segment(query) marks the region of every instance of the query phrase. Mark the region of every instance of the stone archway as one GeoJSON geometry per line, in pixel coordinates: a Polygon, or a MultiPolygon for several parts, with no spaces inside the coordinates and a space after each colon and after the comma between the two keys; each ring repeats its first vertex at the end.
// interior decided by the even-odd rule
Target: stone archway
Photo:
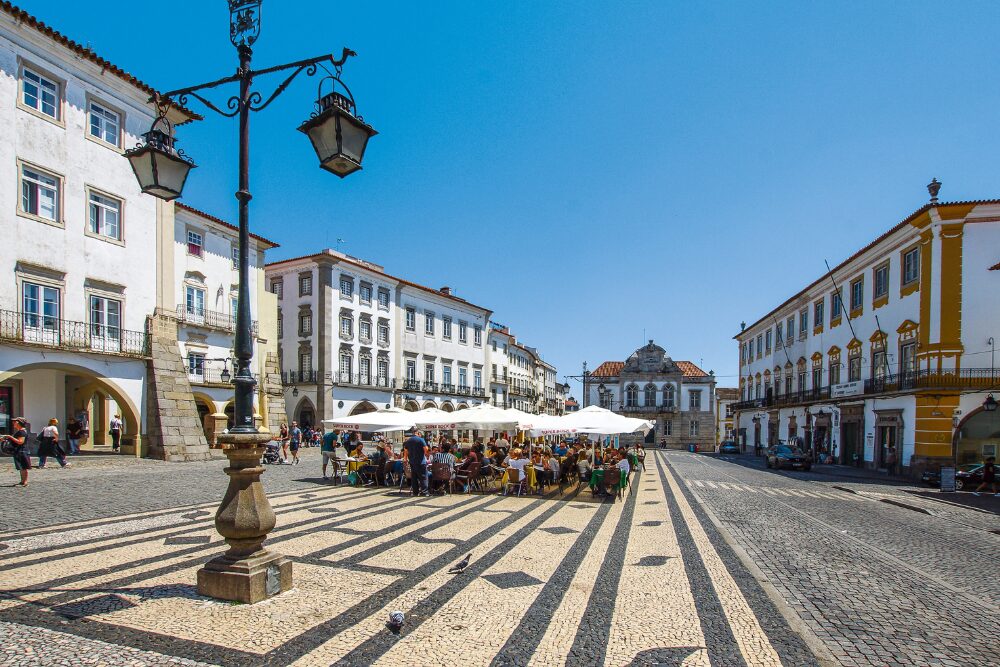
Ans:
{"type": "Polygon", "coordinates": [[[376,411],[378,409],[370,402],[366,400],[358,403],[351,411],[349,415],[350,416],[360,415],[376,411]]]}
{"type": "Polygon", "coordinates": [[[454,411],[454,407],[452,403],[449,401],[447,401],[442,404],[441,409],[445,412],[452,412],[454,411]]]}
{"type": "Polygon", "coordinates": [[[425,401],[423,408],[424,409],[437,408],[436,404],[432,401],[425,401]]]}
{"type": "Polygon", "coordinates": [[[143,431],[140,408],[127,391],[114,380],[100,375],[97,371],[72,363],[43,361],[19,365],[0,373],[0,382],[15,381],[43,381],[52,384],[43,392],[58,396],[51,405],[46,406],[47,413],[32,415],[30,406],[25,410],[33,431],[39,431],[49,418],[56,417],[62,425],[70,418],[81,414],[87,416],[89,435],[88,444],[110,445],[108,426],[114,414],[119,414],[123,423],[124,431],[121,444],[123,453],[137,455],[141,452],[143,431]]]}
{"type": "Polygon", "coordinates": [[[411,400],[405,403],[403,407],[404,410],[414,412],[418,411],[420,408],[419,404],[415,401],[411,400]]]}
{"type": "Polygon", "coordinates": [[[987,411],[980,406],[968,413],[955,430],[953,438],[953,451],[955,455],[955,464],[960,465],[982,463],[986,456],[996,456],[1000,455],[998,444],[1000,440],[1000,411],[987,411]]]}
{"type": "Polygon", "coordinates": [[[316,421],[315,417],[316,413],[314,403],[307,397],[303,397],[293,412],[294,420],[297,421],[300,427],[307,424],[311,425],[315,425],[316,421]]]}

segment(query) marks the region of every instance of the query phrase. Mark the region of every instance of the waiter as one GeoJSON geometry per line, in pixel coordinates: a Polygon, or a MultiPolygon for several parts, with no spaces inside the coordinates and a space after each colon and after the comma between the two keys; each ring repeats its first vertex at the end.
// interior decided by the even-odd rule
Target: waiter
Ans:
{"type": "Polygon", "coordinates": [[[411,485],[412,495],[428,495],[427,486],[426,464],[425,453],[426,443],[420,430],[415,430],[412,436],[406,440],[403,446],[407,453],[411,469],[411,485]]]}

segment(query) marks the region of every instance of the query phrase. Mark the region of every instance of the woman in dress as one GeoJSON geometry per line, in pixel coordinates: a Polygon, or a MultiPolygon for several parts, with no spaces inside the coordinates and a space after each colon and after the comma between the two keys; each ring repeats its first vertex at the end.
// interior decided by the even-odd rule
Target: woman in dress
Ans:
{"type": "Polygon", "coordinates": [[[27,432],[25,427],[27,422],[23,417],[13,418],[12,422],[16,430],[13,434],[0,436],[3,441],[9,443],[13,446],[13,459],[15,468],[20,474],[20,482],[19,486],[24,487],[28,486],[28,471],[31,467],[29,458],[26,451],[27,432]]]}
{"type": "Polygon", "coordinates": [[[56,458],[62,468],[68,466],[64,452],[59,444],[60,436],[58,428],[58,420],[55,418],[50,418],[48,425],[40,432],[40,444],[38,452],[39,463],[38,468],[45,468],[48,456],[52,456],[56,458]]]}

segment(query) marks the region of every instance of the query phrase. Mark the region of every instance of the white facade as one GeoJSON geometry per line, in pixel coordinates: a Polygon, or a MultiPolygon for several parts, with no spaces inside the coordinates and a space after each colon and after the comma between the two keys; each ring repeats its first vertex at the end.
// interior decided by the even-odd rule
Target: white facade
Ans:
{"type": "Polygon", "coordinates": [[[401,280],[397,295],[398,312],[397,326],[400,338],[398,362],[400,371],[401,405],[409,409],[435,406],[448,411],[481,403],[486,398],[487,368],[487,326],[491,312],[453,296],[450,289],[432,290],[401,280]]]}
{"type": "Polygon", "coordinates": [[[962,463],[995,449],[996,444],[970,437],[969,448],[962,444],[964,419],[977,413],[988,392],[997,386],[998,374],[991,366],[989,338],[1000,339],[1000,315],[995,308],[1000,272],[994,269],[1000,244],[1000,201],[939,203],[935,201],[916,212],[737,335],[741,372],[738,428],[744,443],[761,447],[799,437],[807,448],[830,453],[838,462],[884,468],[889,445],[896,447],[897,461],[914,474],[929,465],[934,466],[950,460],[962,463]],[[842,303],[836,303],[838,288],[842,303]]]}
{"type": "Polygon", "coordinates": [[[77,45],[57,36],[19,10],[5,9],[0,14],[0,126],[6,128],[6,140],[0,143],[0,215],[6,238],[0,256],[0,430],[8,429],[11,413],[23,413],[37,432],[53,416],[64,425],[68,417],[81,416],[93,422],[88,446],[103,444],[111,414],[121,412],[126,427],[125,448],[136,452],[145,421],[145,322],[156,306],[157,263],[156,256],[157,216],[165,205],[141,193],[123,150],[136,144],[154,119],[146,100],[153,91],[77,45]]]}

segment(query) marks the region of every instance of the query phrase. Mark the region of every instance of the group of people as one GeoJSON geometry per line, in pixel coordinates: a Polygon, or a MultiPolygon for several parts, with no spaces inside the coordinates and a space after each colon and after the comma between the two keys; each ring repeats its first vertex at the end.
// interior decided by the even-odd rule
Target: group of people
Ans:
{"type": "MultiPolygon", "coordinates": [[[[279,439],[281,450],[281,464],[298,464],[300,460],[298,454],[301,447],[321,447],[324,436],[323,427],[315,428],[308,424],[300,427],[297,421],[293,421],[290,428],[286,423],[281,423],[279,430],[279,439]]],[[[356,438],[360,442],[361,433],[355,432],[356,438]]],[[[347,446],[347,440],[343,444],[347,446]]]]}

